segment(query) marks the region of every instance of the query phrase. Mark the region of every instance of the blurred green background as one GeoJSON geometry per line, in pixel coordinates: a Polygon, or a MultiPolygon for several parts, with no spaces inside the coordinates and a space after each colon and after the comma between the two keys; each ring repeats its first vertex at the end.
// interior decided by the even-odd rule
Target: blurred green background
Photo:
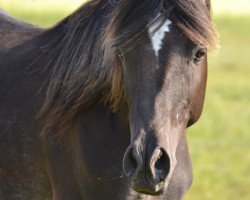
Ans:
{"type": "MultiPolygon", "coordinates": [[[[202,117],[198,123],[188,130],[188,136],[190,151],[192,157],[194,172],[194,180],[193,185],[184,200],[227,200],[231,199],[240,200],[250,200],[250,0],[212,0],[213,8],[213,17],[220,36],[220,47],[218,51],[210,53],[209,75],[205,107],[202,117]]],[[[52,25],[65,16],[69,14],[82,4],[85,0],[0,0],[0,6],[18,18],[43,27],[47,27],[52,25]]]]}

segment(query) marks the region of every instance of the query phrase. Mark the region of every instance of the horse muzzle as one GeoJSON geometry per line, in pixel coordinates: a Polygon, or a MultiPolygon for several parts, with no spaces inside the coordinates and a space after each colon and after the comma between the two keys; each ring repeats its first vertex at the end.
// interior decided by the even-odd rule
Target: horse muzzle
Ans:
{"type": "Polygon", "coordinates": [[[153,149],[152,148],[144,149],[140,147],[136,147],[136,145],[131,145],[127,150],[124,156],[123,165],[123,170],[126,175],[130,180],[133,189],[137,192],[149,195],[161,195],[166,189],[170,178],[169,177],[171,169],[171,165],[170,158],[167,152],[162,148],[157,147],[153,149]]]}

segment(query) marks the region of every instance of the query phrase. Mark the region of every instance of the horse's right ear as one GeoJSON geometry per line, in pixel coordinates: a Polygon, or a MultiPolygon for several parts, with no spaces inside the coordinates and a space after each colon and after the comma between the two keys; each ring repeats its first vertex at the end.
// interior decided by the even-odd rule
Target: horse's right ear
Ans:
{"type": "Polygon", "coordinates": [[[211,1],[209,0],[205,0],[206,6],[207,6],[210,11],[211,9],[211,1]]]}

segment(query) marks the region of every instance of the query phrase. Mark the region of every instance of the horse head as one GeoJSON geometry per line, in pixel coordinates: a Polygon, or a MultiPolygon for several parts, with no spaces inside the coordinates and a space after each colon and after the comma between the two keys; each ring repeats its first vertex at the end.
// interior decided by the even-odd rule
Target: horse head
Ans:
{"type": "Polygon", "coordinates": [[[129,179],[134,190],[140,193],[155,195],[163,194],[167,188],[177,163],[176,152],[180,140],[185,133],[186,128],[195,123],[201,115],[205,94],[207,71],[207,50],[212,42],[213,38],[211,34],[213,32],[210,20],[209,10],[204,2],[192,2],[184,3],[181,1],[175,1],[174,5],[166,1],[158,1],[162,4],[152,3],[148,2],[148,5],[144,2],[136,11],[129,16],[121,17],[119,31],[116,32],[116,41],[115,50],[118,62],[122,72],[124,93],[129,106],[129,117],[131,136],[131,143],[124,156],[123,165],[124,172],[129,179]],[[154,9],[153,15],[149,15],[145,14],[144,10],[154,9]],[[135,19],[141,19],[140,23],[135,19]],[[139,15],[145,16],[140,18],[139,15]]]}

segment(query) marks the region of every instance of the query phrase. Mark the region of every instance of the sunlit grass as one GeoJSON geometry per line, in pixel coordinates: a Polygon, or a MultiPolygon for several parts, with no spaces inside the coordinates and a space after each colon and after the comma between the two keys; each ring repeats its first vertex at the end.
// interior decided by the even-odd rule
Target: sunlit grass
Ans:
{"type": "Polygon", "coordinates": [[[221,47],[216,55],[210,55],[209,75],[206,101],[203,115],[198,124],[193,127],[188,131],[190,148],[194,167],[194,181],[193,186],[189,192],[185,200],[223,200],[227,199],[250,200],[250,192],[249,188],[250,184],[249,174],[250,164],[250,101],[250,41],[250,15],[241,15],[235,16],[224,15],[214,17],[221,36],[221,47]]]}
{"type": "MultiPolygon", "coordinates": [[[[194,183],[185,200],[226,200],[230,199],[239,200],[250,200],[250,179],[249,175],[250,169],[250,66],[250,0],[212,0],[214,9],[214,20],[220,34],[220,47],[217,53],[211,53],[209,61],[209,75],[204,112],[200,121],[193,127],[188,130],[188,135],[190,151],[192,158],[194,170],[194,183]]],[[[46,27],[50,26],[69,14],[79,6],[84,1],[80,0],[0,0],[0,6],[18,18],[26,21],[46,27]]]]}
{"type": "Polygon", "coordinates": [[[213,9],[216,15],[232,14],[235,15],[250,14],[250,1],[248,0],[211,0],[213,7],[213,9]]]}
{"type": "Polygon", "coordinates": [[[24,12],[28,11],[32,11],[43,12],[43,11],[50,12],[55,12],[59,11],[63,12],[68,11],[72,11],[75,9],[84,2],[88,1],[86,0],[0,0],[0,5],[6,9],[7,9],[24,12]]]}
{"type": "Polygon", "coordinates": [[[68,15],[78,8],[81,5],[85,2],[87,2],[87,0],[0,0],[0,7],[4,9],[14,16],[25,21],[30,23],[39,25],[43,27],[47,27],[52,25],[59,21],[64,17],[68,15]]]}

